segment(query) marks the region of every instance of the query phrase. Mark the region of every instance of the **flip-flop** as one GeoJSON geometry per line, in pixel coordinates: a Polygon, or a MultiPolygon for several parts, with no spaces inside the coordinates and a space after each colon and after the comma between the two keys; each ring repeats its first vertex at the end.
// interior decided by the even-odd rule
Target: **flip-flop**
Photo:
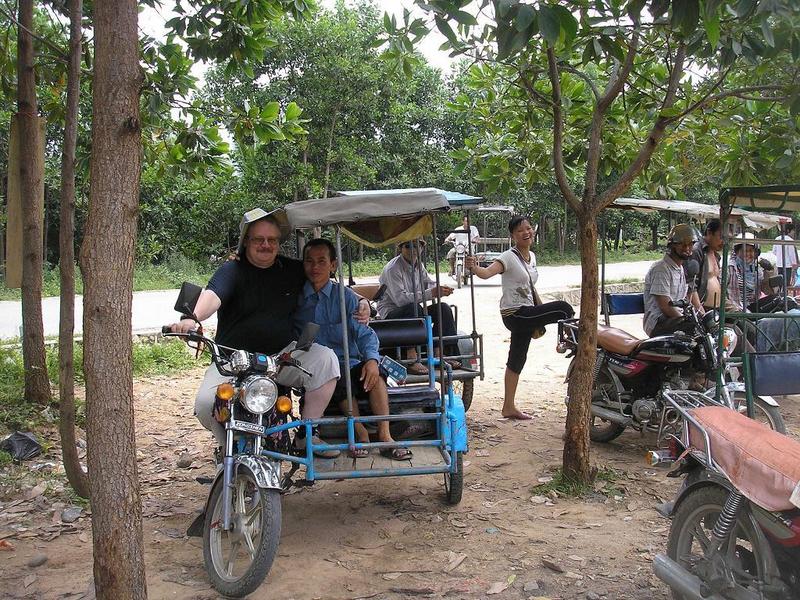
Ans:
{"type": "Polygon", "coordinates": [[[445,359],[445,363],[446,362],[450,365],[453,370],[458,370],[462,368],[462,363],[457,360],[451,359],[445,359]]]}
{"type": "Polygon", "coordinates": [[[348,451],[348,456],[355,459],[360,458],[366,458],[369,454],[369,448],[354,448],[348,451]]]}
{"type": "Polygon", "coordinates": [[[381,456],[397,461],[404,461],[411,460],[413,455],[410,449],[402,447],[396,448],[382,448],[380,451],[381,456]]]}

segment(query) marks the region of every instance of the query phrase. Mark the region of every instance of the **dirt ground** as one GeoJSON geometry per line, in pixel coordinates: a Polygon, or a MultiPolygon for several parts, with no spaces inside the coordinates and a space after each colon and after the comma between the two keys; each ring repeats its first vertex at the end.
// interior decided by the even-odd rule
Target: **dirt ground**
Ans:
{"type": "MultiPolygon", "coordinates": [[[[561,464],[566,359],[555,352],[555,326],[532,344],[518,393],[518,404],[536,416],[532,422],[514,422],[501,418],[502,383],[508,336],[498,317],[498,286],[476,288],[480,332],[484,335],[486,379],[476,382],[474,402],[469,412],[470,450],[465,457],[465,489],[462,503],[454,508],[445,504],[441,476],[324,482],[284,495],[280,552],[265,583],[250,597],[259,599],[453,598],[643,598],[666,599],[667,589],[651,574],[652,555],[665,549],[669,523],[656,513],[654,505],[673,496],[679,482],[644,464],[643,457],[655,439],[629,431],[608,446],[592,446],[592,462],[615,471],[613,481],[599,482],[588,498],[574,499],[543,495],[534,488],[561,464]]],[[[184,537],[185,530],[204,502],[209,488],[194,481],[196,477],[214,475],[211,438],[192,416],[193,398],[203,369],[174,379],[161,377],[135,383],[138,455],[143,507],[149,597],[185,599],[216,598],[203,569],[200,539],[184,537]],[[187,453],[194,459],[188,468],[177,467],[178,458],[187,453]]],[[[0,490],[0,551],[0,577],[0,598],[92,598],[92,556],[90,520],[86,512],[74,523],[62,523],[62,510],[69,506],[50,493],[31,487],[20,491],[0,490]],[[43,553],[48,561],[35,568],[28,563],[43,553]]],[[[794,436],[800,434],[800,400],[785,400],[782,412],[794,436]]],[[[458,290],[452,300],[460,306],[460,328],[469,329],[469,290],[458,290]]],[[[57,471],[58,455],[55,447],[32,463],[57,471]]],[[[616,318],[614,324],[640,334],[640,317],[616,318]]],[[[51,490],[59,487],[61,478],[51,478],[51,490]]]]}

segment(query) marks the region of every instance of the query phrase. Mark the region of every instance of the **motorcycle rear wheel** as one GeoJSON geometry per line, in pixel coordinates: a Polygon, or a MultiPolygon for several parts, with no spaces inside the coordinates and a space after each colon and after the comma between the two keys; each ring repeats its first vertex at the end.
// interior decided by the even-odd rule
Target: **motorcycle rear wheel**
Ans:
{"type": "MultiPolygon", "coordinates": [[[[597,443],[607,443],[619,437],[625,431],[625,426],[614,422],[605,420],[590,414],[590,440],[597,443]]],[[[594,404],[596,395],[601,395],[606,397],[612,401],[618,401],[618,396],[615,384],[611,376],[605,368],[601,368],[593,385],[592,394],[594,404]]]]}
{"type": "Polygon", "coordinates": [[[205,567],[212,585],[222,596],[238,598],[246,596],[259,587],[268,574],[277,552],[281,527],[281,502],[278,490],[259,488],[253,473],[241,466],[233,482],[232,505],[232,530],[226,531],[222,528],[223,510],[223,485],[221,480],[214,488],[206,514],[203,541],[203,550],[205,567]]]}
{"type": "MultiPolygon", "coordinates": [[[[710,543],[711,533],[729,493],[728,491],[718,486],[706,486],[689,493],[680,505],[673,518],[668,541],[667,553],[670,558],[695,575],[700,576],[703,567],[710,568],[702,550],[710,543]],[[701,570],[692,570],[696,566],[700,566],[701,570]]],[[[758,545],[757,538],[749,521],[741,516],[748,511],[740,511],[740,515],[726,543],[725,558],[728,568],[733,567],[735,583],[751,592],[756,589],[743,587],[754,581],[763,581],[766,561],[765,550],[758,545]],[[732,565],[729,561],[735,561],[732,565]]],[[[673,591],[673,599],[684,600],[684,596],[673,591]]]]}
{"type": "MultiPolygon", "coordinates": [[[[786,434],[786,427],[779,408],[769,404],[759,397],[754,397],[753,410],[754,408],[754,420],[763,423],[775,431],[786,434]]],[[[735,392],[734,399],[738,412],[746,415],[746,394],[743,392],[735,392]]]]}

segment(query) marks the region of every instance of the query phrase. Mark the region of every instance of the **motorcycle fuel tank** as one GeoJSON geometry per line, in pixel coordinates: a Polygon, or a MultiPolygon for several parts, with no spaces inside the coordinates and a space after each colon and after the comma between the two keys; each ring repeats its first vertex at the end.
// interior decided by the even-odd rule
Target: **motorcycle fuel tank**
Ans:
{"type": "Polygon", "coordinates": [[[660,336],[644,340],[640,343],[636,351],[632,354],[632,358],[636,358],[643,361],[671,363],[682,363],[691,360],[696,343],[691,338],[673,335],[660,336]]]}

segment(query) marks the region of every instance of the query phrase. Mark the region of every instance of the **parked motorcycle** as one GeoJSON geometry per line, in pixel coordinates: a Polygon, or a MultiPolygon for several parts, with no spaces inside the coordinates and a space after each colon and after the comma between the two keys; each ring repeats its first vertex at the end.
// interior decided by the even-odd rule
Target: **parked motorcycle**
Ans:
{"type": "Polygon", "coordinates": [[[669,477],[686,476],[674,501],[659,507],[659,512],[672,519],[666,555],[660,554],[654,558],[654,573],[671,588],[676,599],[783,600],[800,598],[800,451],[800,443],[738,413],[722,407],[689,408],[683,400],[686,394],[666,391],[665,400],[688,424],[680,435],[671,438],[670,449],[653,452],[650,463],[678,464],[669,477]]]}
{"type": "MultiPolygon", "coordinates": [[[[718,316],[714,310],[701,317],[691,304],[681,301],[673,305],[684,310],[686,318],[685,331],[642,340],[618,328],[599,326],[597,341],[598,346],[593,376],[590,437],[593,442],[607,443],[617,438],[628,426],[642,432],[655,431],[660,439],[679,430],[680,419],[677,413],[662,402],[660,392],[667,386],[673,389],[687,389],[691,383],[699,386],[701,381],[710,385],[704,396],[709,404],[720,403],[739,412],[746,411],[746,397],[743,386],[727,367],[727,358],[738,342],[734,328],[725,327],[723,338],[726,380],[720,399],[716,399],[715,377],[719,365],[717,351],[718,316]]],[[[557,351],[572,358],[577,350],[578,319],[559,321],[557,351]]],[[[775,430],[786,431],[777,403],[770,397],[754,398],[755,410],[775,430]]],[[[566,383],[573,376],[574,360],[567,369],[566,383]]]]}
{"type": "Polygon", "coordinates": [[[311,323],[300,337],[292,353],[269,355],[244,351],[222,346],[196,332],[173,334],[168,326],[163,328],[164,335],[184,338],[187,342],[207,347],[219,372],[231,379],[217,386],[213,415],[226,429],[226,443],[217,459],[221,460],[205,506],[203,526],[203,552],[205,567],[213,587],[225,597],[243,597],[255,590],[263,581],[270,569],[276,554],[281,530],[281,492],[284,486],[280,462],[262,455],[262,450],[288,454],[293,451],[290,436],[285,430],[266,436],[267,429],[287,422],[292,406],[291,398],[281,394],[275,378],[281,369],[288,366],[304,370],[294,354],[301,354],[311,346],[317,327],[311,323]]]}

